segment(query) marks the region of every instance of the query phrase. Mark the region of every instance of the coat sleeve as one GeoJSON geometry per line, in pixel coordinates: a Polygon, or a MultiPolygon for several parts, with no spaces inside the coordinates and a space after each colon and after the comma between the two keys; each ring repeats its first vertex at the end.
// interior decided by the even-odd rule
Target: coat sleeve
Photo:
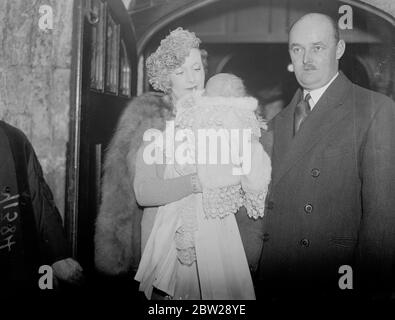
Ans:
{"type": "Polygon", "coordinates": [[[192,175],[187,175],[165,180],[160,177],[160,173],[158,174],[159,169],[157,164],[147,164],[144,160],[143,156],[145,144],[143,144],[139,149],[137,153],[134,180],[134,190],[137,202],[143,207],[150,206],[158,206],[167,204],[181,199],[191,194],[192,192],[192,186],[190,180],[192,175]]]}
{"type": "MultiPolygon", "coordinates": [[[[236,219],[245,251],[248,263],[252,272],[257,272],[264,242],[264,219],[260,218],[254,219],[249,218],[245,206],[241,207],[236,215],[236,219]]],[[[260,142],[268,155],[272,155],[273,137],[273,132],[268,130],[269,131],[262,131],[260,142]]]]}
{"type": "Polygon", "coordinates": [[[54,202],[52,193],[45,180],[44,179],[42,170],[33,148],[29,145],[30,151],[28,155],[28,178],[30,191],[37,229],[39,233],[39,244],[42,257],[42,263],[51,264],[57,261],[61,260],[70,256],[69,249],[62,223],[61,217],[57,208],[54,202]]]}
{"type": "MultiPolygon", "coordinates": [[[[359,236],[357,256],[358,274],[362,288],[369,291],[389,291],[393,283],[395,248],[395,197],[394,193],[395,187],[395,104],[387,98],[381,98],[381,102],[371,122],[360,151],[360,176],[362,183],[361,201],[362,205],[362,216],[359,236]]],[[[359,285],[357,277],[355,287],[359,285]]]]}

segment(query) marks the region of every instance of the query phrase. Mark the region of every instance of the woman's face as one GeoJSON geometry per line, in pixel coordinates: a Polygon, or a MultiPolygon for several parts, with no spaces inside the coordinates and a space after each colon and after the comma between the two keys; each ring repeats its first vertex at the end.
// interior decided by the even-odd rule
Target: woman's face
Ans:
{"type": "Polygon", "coordinates": [[[205,75],[200,52],[198,49],[192,48],[189,55],[185,60],[184,64],[178,68],[173,71],[170,75],[171,87],[171,92],[173,97],[177,100],[187,94],[191,93],[195,90],[203,90],[204,86],[205,75]]]}

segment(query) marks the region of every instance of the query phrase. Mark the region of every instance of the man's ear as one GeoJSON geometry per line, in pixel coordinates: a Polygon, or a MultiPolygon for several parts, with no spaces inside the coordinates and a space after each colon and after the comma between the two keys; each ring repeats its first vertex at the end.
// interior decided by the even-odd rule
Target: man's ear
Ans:
{"type": "Polygon", "coordinates": [[[337,44],[336,53],[336,59],[339,60],[343,55],[344,54],[346,45],[344,40],[342,39],[340,39],[337,44]]]}

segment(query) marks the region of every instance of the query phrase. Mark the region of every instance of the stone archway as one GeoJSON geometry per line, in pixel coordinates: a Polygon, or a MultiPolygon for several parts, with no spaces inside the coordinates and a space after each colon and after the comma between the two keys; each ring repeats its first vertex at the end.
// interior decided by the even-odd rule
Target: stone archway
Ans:
{"type": "MultiPolygon", "coordinates": [[[[160,18],[155,21],[152,21],[151,26],[138,38],[137,49],[139,54],[141,54],[153,36],[161,29],[175,20],[190,13],[217,2],[221,1],[223,0],[203,0],[201,1],[197,1],[165,15],[166,16],[160,18]]],[[[340,0],[340,2],[351,5],[373,14],[385,20],[394,26],[395,26],[395,5],[392,0],[340,0]]]]}
{"type": "MultiPolygon", "coordinates": [[[[349,0],[341,0],[329,2],[319,1],[311,1],[315,6],[310,6],[308,1],[304,1],[305,7],[298,4],[297,12],[288,12],[278,15],[279,20],[288,19],[288,25],[295,20],[295,16],[304,14],[310,10],[314,11],[320,8],[320,2],[323,7],[328,5],[334,7],[336,15],[340,6],[348,5],[353,7],[356,16],[355,20],[367,24],[363,29],[357,24],[355,33],[344,32],[346,42],[352,42],[347,51],[347,63],[355,63],[355,69],[362,70],[364,77],[358,77],[362,85],[381,92],[390,96],[394,96],[395,89],[393,80],[395,73],[395,60],[389,46],[385,52],[374,46],[375,42],[382,42],[381,35],[387,33],[385,43],[391,43],[388,39],[392,37],[392,29],[395,24],[394,17],[378,8],[361,1],[349,0]],[[359,42],[366,43],[365,48],[359,52],[359,42]],[[386,33],[374,28],[380,24],[386,33]],[[366,73],[369,79],[364,79],[366,73]]],[[[194,23],[200,19],[204,20],[213,8],[217,9],[214,15],[221,15],[220,10],[227,6],[232,8],[228,10],[245,10],[248,6],[265,3],[273,3],[263,0],[251,0],[244,2],[223,2],[218,0],[212,1],[208,0],[198,2],[178,10],[155,23],[151,24],[152,26],[139,41],[141,55],[139,79],[141,93],[149,88],[144,78],[143,61],[146,54],[156,46],[159,41],[169,30],[178,26],[185,26],[199,35],[205,44],[211,44],[215,42],[223,44],[244,44],[249,42],[255,44],[264,43],[269,44],[278,42],[286,44],[287,40],[286,27],[273,24],[269,28],[280,28],[284,31],[276,33],[272,30],[263,35],[259,35],[260,30],[253,35],[247,30],[226,34],[222,38],[213,32],[208,31],[211,26],[213,30],[221,27],[205,24],[203,28],[193,29],[198,26],[194,23]],[[188,25],[192,20],[192,29],[188,25]]],[[[234,56],[235,48],[230,46],[227,51],[221,51],[218,56],[213,55],[213,50],[208,50],[214,64],[209,70],[213,73],[220,68],[220,64],[224,62],[224,58],[234,56]]],[[[289,4],[296,6],[296,1],[283,0],[275,3],[283,3],[282,10],[289,9],[289,4]]],[[[278,13],[281,7],[277,7],[275,11],[278,13]]],[[[255,13],[254,19],[259,15],[255,13]]],[[[267,15],[266,11],[261,13],[267,15]]],[[[208,20],[213,19],[209,16],[208,20]]],[[[272,20],[276,20],[273,16],[272,20]]]]}

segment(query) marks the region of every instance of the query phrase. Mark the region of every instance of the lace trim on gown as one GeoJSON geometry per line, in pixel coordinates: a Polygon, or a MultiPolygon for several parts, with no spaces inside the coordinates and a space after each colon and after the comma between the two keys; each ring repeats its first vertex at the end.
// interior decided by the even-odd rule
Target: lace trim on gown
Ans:
{"type": "Polygon", "coordinates": [[[248,216],[251,218],[258,219],[258,217],[262,217],[264,216],[265,206],[265,199],[267,194],[267,190],[263,191],[257,192],[250,192],[252,191],[245,192],[244,197],[244,205],[247,211],[248,216]]]}
{"type": "Polygon", "coordinates": [[[222,218],[230,214],[235,214],[238,210],[243,204],[243,192],[240,185],[211,189],[203,189],[203,205],[204,211],[206,218],[222,218]]]}
{"type": "Polygon", "coordinates": [[[182,129],[201,129],[205,128],[216,129],[222,129],[227,128],[227,124],[222,119],[232,111],[238,120],[238,129],[251,129],[252,135],[258,138],[261,136],[260,129],[267,129],[266,123],[258,120],[254,112],[257,107],[257,99],[250,97],[209,97],[201,96],[201,93],[200,93],[193,97],[179,101],[177,109],[178,111],[175,120],[176,126],[182,129]]]}
{"type": "Polygon", "coordinates": [[[176,231],[174,240],[177,251],[177,257],[180,262],[185,265],[191,265],[196,259],[195,241],[194,234],[197,229],[197,222],[196,211],[194,208],[193,201],[189,201],[187,205],[182,207],[182,211],[180,215],[181,221],[181,225],[176,231]]]}

